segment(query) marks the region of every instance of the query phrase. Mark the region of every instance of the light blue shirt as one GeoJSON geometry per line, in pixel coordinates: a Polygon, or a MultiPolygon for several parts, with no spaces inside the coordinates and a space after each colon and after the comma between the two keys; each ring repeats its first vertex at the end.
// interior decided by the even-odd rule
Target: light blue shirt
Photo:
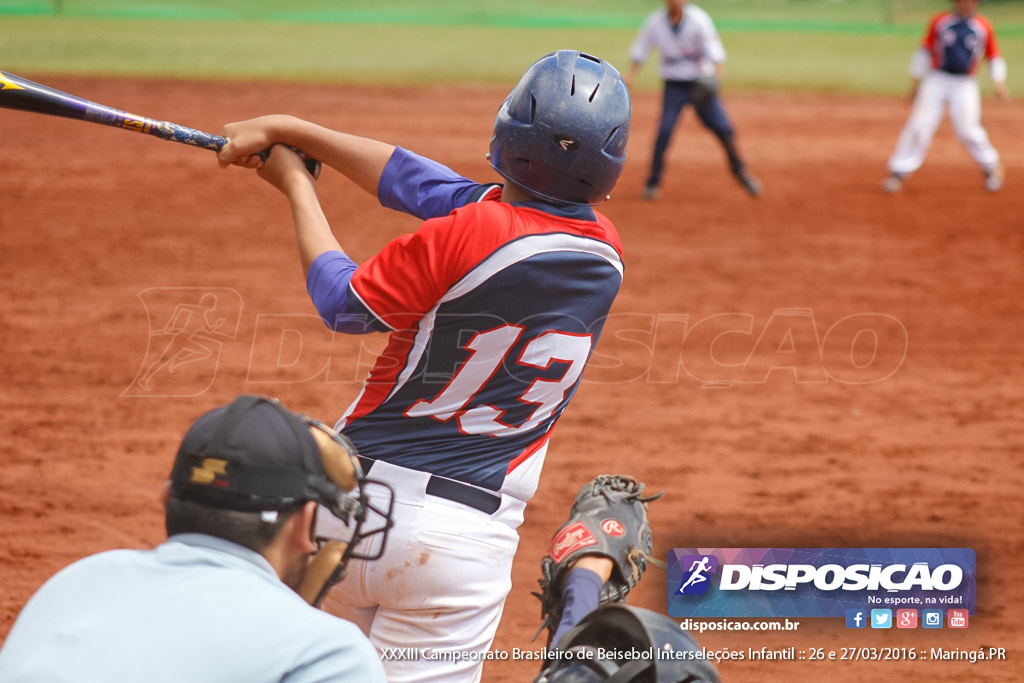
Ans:
{"type": "Polygon", "coordinates": [[[101,553],[78,561],[55,575],[35,594],[20,613],[0,653],[0,683],[29,682],[124,683],[330,682],[385,683],[384,671],[374,647],[356,626],[312,607],[280,581],[271,565],[261,555],[229,542],[202,534],[178,534],[151,551],[118,550],[101,553]]]}

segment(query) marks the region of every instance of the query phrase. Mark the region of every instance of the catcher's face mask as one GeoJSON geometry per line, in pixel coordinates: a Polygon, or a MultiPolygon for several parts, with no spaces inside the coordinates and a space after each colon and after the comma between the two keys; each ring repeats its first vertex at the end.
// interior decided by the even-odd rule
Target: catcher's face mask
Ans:
{"type": "Polygon", "coordinates": [[[342,579],[350,558],[377,559],[383,552],[387,534],[392,526],[393,493],[388,485],[364,477],[355,447],[349,439],[308,416],[291,413],[276,400],[253,396],[241,396],[228,406],[207,413],[192,426],[184,438],[171,475],[173,496],[227,509],[264,512],[290,509],[306,501],[315,501],[343,523],[349,532],[346,540],[317,538],[318,550],[311,561],[299,593],[311,604],[318,605],[330,587],[342,579]],[[368,537],[381,536],[372,553],[362,552],[361,547],[368,537]],[[373,502],[367,494],[369,484],[376,486],[373,502]]]}
{"type": "Polygon", "coordinates": [[[383,554],[388,534],[393,525],[394,492],[387,483],[366,478],[360,466],[357,450],[351,440],[316,420],[303,416],[320,450],[326,478],[331,485],[322,498],[313,498],[345,524],[351,532],[347,540],[317,536],[318,550],[311,562],[305,579],[299,589],[300,595],[314,606],[318,606],[330,588],[343,579],[349,559],[377,560],[383,554]],[[381,536],[373,551],[369,549],[369,539],[374,536],[381,536]],[[369,490],[372,486],[375,493],[371,496],[369,490]]]}

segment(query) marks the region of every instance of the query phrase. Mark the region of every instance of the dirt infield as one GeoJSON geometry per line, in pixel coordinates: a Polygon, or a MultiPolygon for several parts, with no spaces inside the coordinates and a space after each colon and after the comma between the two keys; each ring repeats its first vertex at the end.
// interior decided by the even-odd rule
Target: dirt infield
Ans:
{"type": "MultiPolygon", "coordinates": [[[[727,681],[1018,680],[1023,653],[1021,564],[1024,559],[1024,401],[1021,294],[1024,290],[1024,105],[985,102],[984,121],[1009,171],[1003,192],[991,196],[945,122],[925,165],[900,195],[884,196],[878,186],[908,104],[897,98],[727,92],[741,147],[767,187],[763,198],[752,200],[728,176],[721,151],[689,114],[673,143],[662,201],[650,204],[639,197],[658,107],[654,93],[638,95],[627,171],[605,210],[621,230],[626,252],[626,281],[594,363],[555,433],[540,491],[529,508],[496,650],[536,649],[538,559],[580,485],[597,473],[626,471],[667,494],[650,508],[658,557],[674,547],[973,547],[978,557],[978,610],[966,631],[848,631],[838,619],[804,620],[796,633],[706,633],[700,641],[710,649],[886,647],[1007,648],[1007,662],[734,661],[720,664],[727,681]]],[[[183,430],[198,414],[243,392],[278,395],[287,405],[332,422],[347,406],[382,339],[333,338],[317,321],[304,291],[286,203],[253,175],[239,169],[219,170],[211,153],[89,124],[0,109],[0,266],[7,293],[0,305],[0,338],[3,342],[0,466],[0,636],[6,635],[24,602],[56,570],[85,555],[116,547],[149,548],[164,539],[158,493],[183,430]]],[[[217,132],[225,122],[281,110],[400,144],[480,179],[494,179],[483,156],[502,89],[384,89],[27,77],[127,110],[217,132]]],[[[417,221],[386,210],[329,171],[320,182],[325,209],[348,253],[360,261],[417,221]]],[[[537,663],[512,659],[487,664],[486,682],[532,681],[537,663]]],[[[665,573],[653,567],[631,603],[665,610],[665,573]]]]}

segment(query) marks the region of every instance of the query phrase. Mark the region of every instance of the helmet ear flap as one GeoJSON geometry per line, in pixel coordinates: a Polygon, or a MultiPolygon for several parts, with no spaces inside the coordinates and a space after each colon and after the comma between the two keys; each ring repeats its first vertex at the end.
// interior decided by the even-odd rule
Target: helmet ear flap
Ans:
{"type": "Polygon", "coordinates": [[[362,476],[361,468],[354,454],[356,449],[345,436],[339,434],[325,425],[317,423],[310,425],[310,430],[320,451],[326,478],[346,493],[355,490],[362,476]]]}

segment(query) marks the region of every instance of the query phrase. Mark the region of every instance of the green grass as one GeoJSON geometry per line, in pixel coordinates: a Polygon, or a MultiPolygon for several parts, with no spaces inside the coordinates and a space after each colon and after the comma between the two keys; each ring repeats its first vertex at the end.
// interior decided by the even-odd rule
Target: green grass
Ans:
{"type": "Polygon", "coordinates": [[[518,76],[539,55],[569,46],[623,59],[631,35],[622,31],[525,30],[505,28],[469,29],[458,27],[436,27],[427,32],[416,26],[325,24],[272,24],[264,22],[205,22],[48,18],[25,17],[0,21],[0,68],[16,73],[20,71],[52,73],[217,77],[222,78],[265,78],[293,80],[413,83],[453,81],[505,82],[518,76]]]}
{"type": "MultiPolygon", "coordinates": [[[[553,49],[576,48],[597,54],[625,69],[629,45],[640,21],[661,0],[394,0],[384,3],[361,0],[296,0],[286,5],[278,0],[203,0],[183,1],[63,0],[62,14],[52,14],[57,0],[0,0],[0,69],[19,74],[80,74],[414,84],[446,81],[512,83],[535,58],[553,49]]],[[[930,13],[949,4],[944,0],[704,0],[700,4],[713,12],[729,54],[727,73],[730,87],[895,93],[907,90],[907,65],[930,13]]],[[[1024,93],[1024,2],[988,2],[984,12],[994,20],[1009,67],[1011,92],[1024,93]]],[[[645,69],[637,87],[650,89],[658,84],[654,62],[645,69]]]]}
{"type": "MultiPolygon", "coordinates": [[[[0,0],[0,15],[60,15],[68,17],[86,17],[248,21],[256,20],[279,21],[354,23],[469,26],[633,28],[647,12],[662,6],[662,0],[393,0],[383,3],[378,0],[169,0],[0,0]]],[[[843,26],[871,32],[879,27],[918,26],[932,13],[948,6],[948,0],[702,0],[698,3],[723,24],[800,25],[832,29],[843,26]]],[[[1024,0],[989,0],[984,10],[996,23],[1024,25],[1024,0]]]]}
{"type": "MultiPolygon", "coordinates": [[[[917,36],[870,35],[737,32],[723,35],[729,55],[727,78],[730,85],[748,88],[873,93],[906,93],[910,85],[909,62],[918,41],[917,36]]],[[[1012,93],[1024,94],[1024,41],[1003,42],[1001,49],[1009,65],[1008,87],[1012,93]]],[[[983,93],[991,92],[987,71],[983,69],[981,81],[983,93]]]]}
{"type": "MultiPolygon", "coordinates": [[[[419,25],[586,26],[590,27],[631,28],[646,13],[662,5],[662,0],[393,0],[383,3],[378,0],[163,0],[0,0],[0,14],[59,14],[72,17],[156,18],[364,23],[403,23],[419,25]]],[[[720,21],[806,23],[821,25],[844,24],[919,24],[931,13],[946,6],[948,0],[703,0],[698,3],[720,21]]],[[[999,22],[1014,14],[1020,23],[1020,0],[990,0],[985,10],[999,22]]]]}

